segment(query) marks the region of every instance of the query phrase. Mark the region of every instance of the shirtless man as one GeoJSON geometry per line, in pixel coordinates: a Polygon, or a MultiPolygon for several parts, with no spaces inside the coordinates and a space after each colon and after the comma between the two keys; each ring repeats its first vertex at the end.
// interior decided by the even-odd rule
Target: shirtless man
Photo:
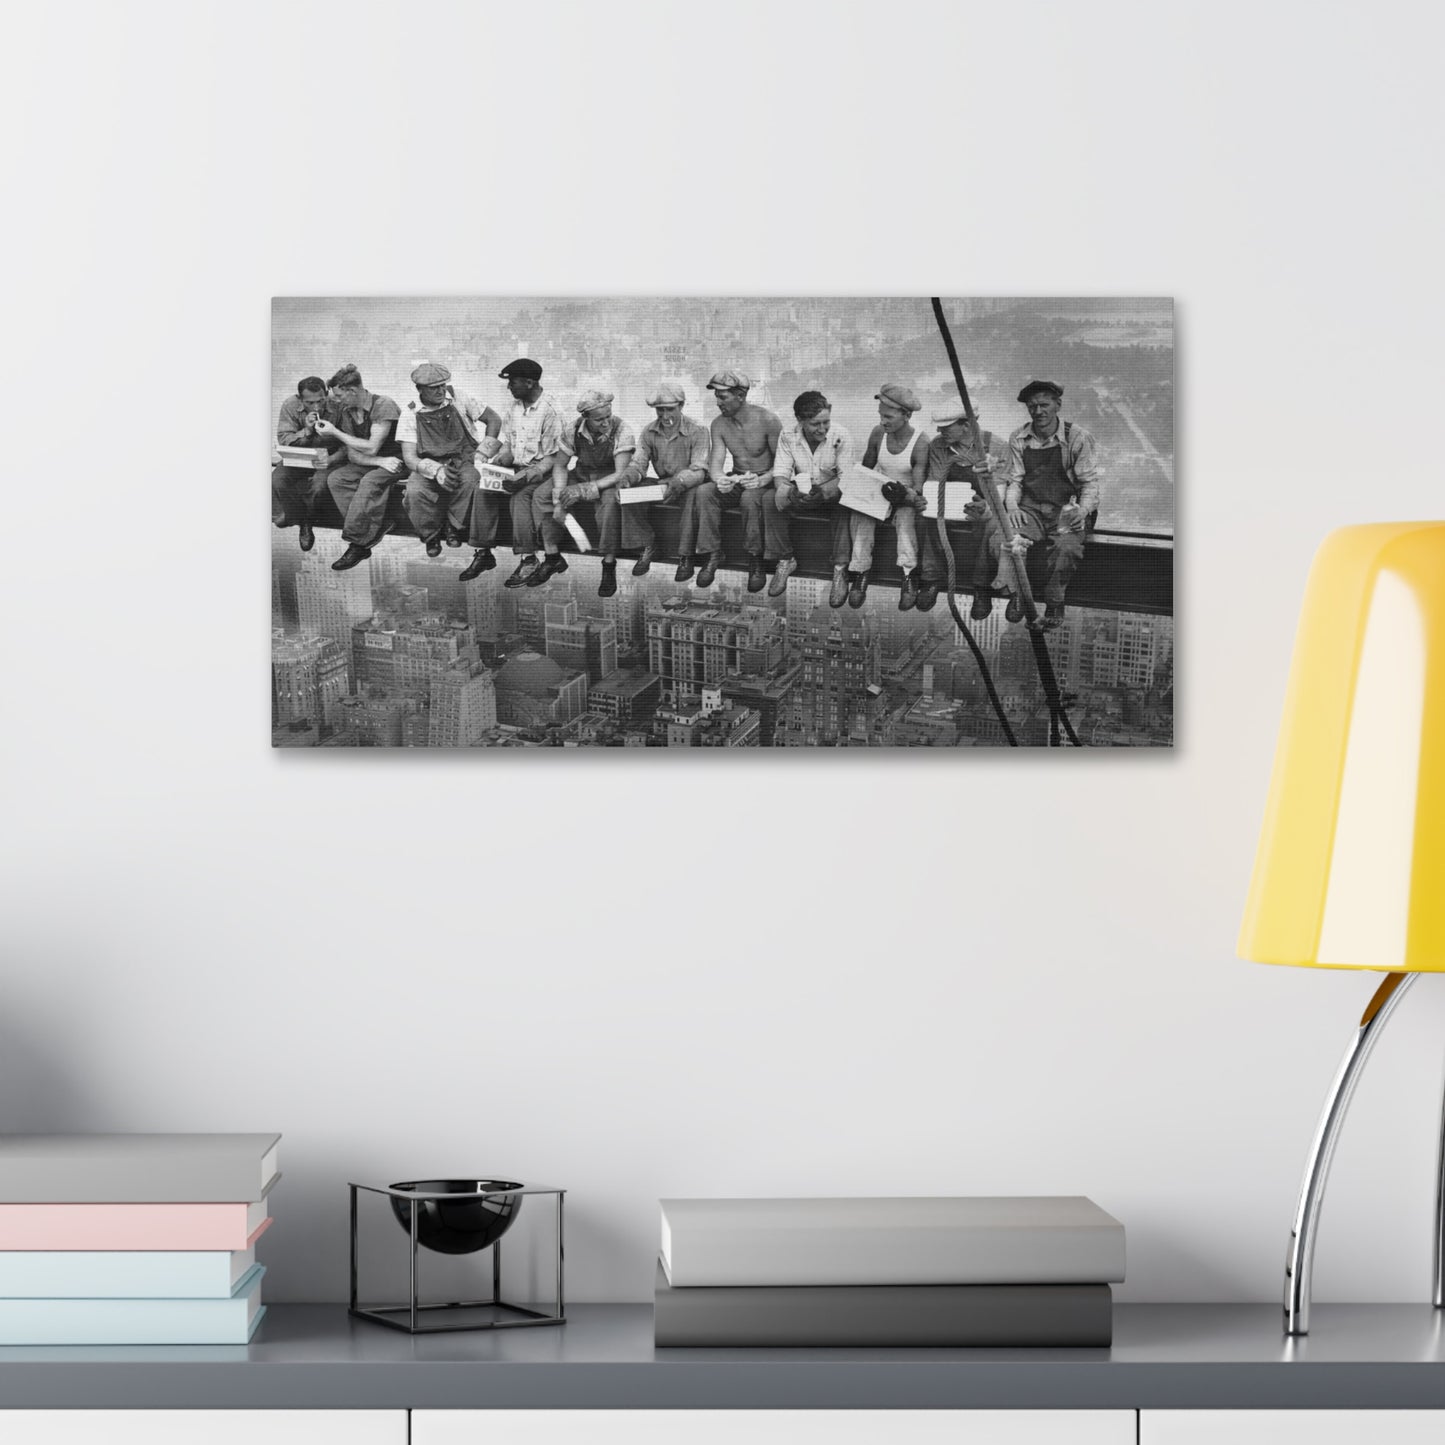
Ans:
{"type": "MultiPolygon", "coordinates": [[[[709,483],[720,508],[736,497],[743,513],[745,546],[749,555],[748,592],[759,592],[767,585],[766,561],[774,561],[784,582],[796,569],[787,516],[777,511],[772,472],[774,457],[782,426],[779,416],[746,400],[752,382],[747,376],[730,369],[715,373],[706,385],[713,393],[720,413],[711,423],[711,445],[708,465],[709,483]],[[732,473],[723,471],[730,456],[732,473]]],[[[720,544],[698,577],[698,587],[709,586],[722,559],[720,544]]]]}

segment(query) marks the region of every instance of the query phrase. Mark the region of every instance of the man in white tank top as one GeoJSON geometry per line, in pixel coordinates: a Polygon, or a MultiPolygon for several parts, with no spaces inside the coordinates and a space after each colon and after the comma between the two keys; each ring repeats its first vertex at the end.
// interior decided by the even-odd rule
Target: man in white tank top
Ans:
{"type": "MultiPolygon", "coordinates": [[[[894,506],[890,520],[896,531],[896,556],[902,575],[898,605],[900,611],[912,610],[918,603],[918,515],[924,504],[923,483],[929,444],[928,434],[912,426],[912,417],[922,406],[912,388],[890,381],[875,394],[880,422],[870,434],[861,464],[885,474],[889,479],[882,492],[894,506]]],[[[857,512],[852,515],[853,547],[850,563],[851,583],[848,598],[850,607],[861,608],[866,595],[877,523],[874,518],[857,512]]]]}

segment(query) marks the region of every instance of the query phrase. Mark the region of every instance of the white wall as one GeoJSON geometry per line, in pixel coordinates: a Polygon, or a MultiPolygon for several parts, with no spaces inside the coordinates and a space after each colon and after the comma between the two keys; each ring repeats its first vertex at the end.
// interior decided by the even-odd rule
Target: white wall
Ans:
{"type": "MultiPolygon", "coordinates": [[[[1263,968],[1233,958],[1304,571],[1321,536],[1341,523],[1441,515],[1441,10],[1421,4],[889,3],[277,4],[34,7],[8,20],[3,165],[9,288],[0,360],[7,417],[0,1119],[6,1129],[281,1129],[286,1170],[266,1251],[273,1299],[337,1298],[344,1279],[345,1182],[489,1170],[568,1185],[574,1298],[646,1298],[659,1194],[1086,1191],[1129,1226],[1129,1299],[1275,1299],[1299,1168],[1323,1093],[1372,978],[1263,968]],[[1174,294],[1179,316],[1179,748],[1166,756],[628,757],[291,755],[268,748],[267,323],[274,293],[935,292],[947,294],[1174,294]]],[[[1390,1029],[1340,1149],[1317,1262],[1317,1299],[1425,1299],[1445,988],[1425,980],[1390,1029]]]]}

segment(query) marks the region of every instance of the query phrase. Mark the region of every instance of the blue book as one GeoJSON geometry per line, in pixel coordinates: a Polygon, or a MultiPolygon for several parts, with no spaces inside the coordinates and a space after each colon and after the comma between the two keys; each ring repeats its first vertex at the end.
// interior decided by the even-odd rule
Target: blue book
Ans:
{"type": "Polygon", "coordinates": [[[88,1251],[82,1250],[0,1251],[0,1298],[79,1299],[149,1298],[154,1299],[229,1298],[255,1264],[255,1248],[233,1251],[88,1251]]]}
{"type": "Polygon", "coordinates": [[[202,1299],[0,1299],[0,1345],[236,1345],[248,1343],[265,1312],[260,1303],[260,1286],[265,1267],[254,1265],[226,1298],[202,1299]]]}

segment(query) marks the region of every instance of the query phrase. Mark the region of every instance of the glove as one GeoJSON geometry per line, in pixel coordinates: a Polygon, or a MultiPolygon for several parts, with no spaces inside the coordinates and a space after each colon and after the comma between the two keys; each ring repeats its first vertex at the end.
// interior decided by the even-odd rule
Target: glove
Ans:
{"type": "Polygon", "coordinates": [[[895,506],[904,504],[908,498],[908,492],[901,482],[890,480],[882,486],[881,491],[884,498],[891,504],[895,506]]]}
{"type": "Polygon", "coordinates": [[[588,482],[567,488],[570,493],[574,491],[577,495],[569,500],[579,499],[589,502],[596,502],[599,498],[600,493],[598,485],[594,482],[588,482]]]}
{"type": "Polygon", "coordinates": [[[530,484],[530,478],[519,472],[508,478],[503,480],[503,488],[507,495],[514,495],[530,484]]]}
{"type": "Polygon", "coordinates": [[[662,501],[667,504],[675,504],[683,500],[688,489],[680,483],[675,481],[668,481],[662,501]]]}

